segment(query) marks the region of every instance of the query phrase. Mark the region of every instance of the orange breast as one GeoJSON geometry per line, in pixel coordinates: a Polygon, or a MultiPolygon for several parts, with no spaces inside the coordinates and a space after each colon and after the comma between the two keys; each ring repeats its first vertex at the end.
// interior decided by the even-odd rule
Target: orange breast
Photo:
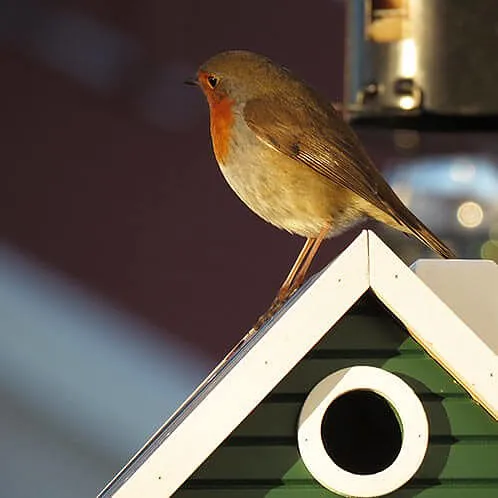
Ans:
{"type": "Polygon", "coordinates": [[[210,125],[213,147],[216,159],[221,165],[224,164],[227,156],[232,127],[234,118],[233,116],[232,109],[233,101],[225,97],[219,100],[209,99],[208,98],[210,110],[210,125]]]}

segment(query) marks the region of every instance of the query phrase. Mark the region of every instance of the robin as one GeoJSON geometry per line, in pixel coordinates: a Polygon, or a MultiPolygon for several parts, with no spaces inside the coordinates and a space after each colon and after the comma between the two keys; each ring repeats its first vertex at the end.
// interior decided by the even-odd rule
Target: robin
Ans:
{"type": "Polygon", "coordinates": [[[402,202],[387,183],[369,158],[356,135],[337,110],[323,97],[287,70],[263,56],[247,51],[227,51],[213,56],[200,67],[193,83],[201,88],[208,101],[210,113],[210,129],[215,157],[226,180],[243,202],[263,219],[277,227],[306,238],[305,244],[270,309],[256,324],[257,329],[302,283],[322,240],[338,234],[366,218],[372,218],[415,237],[444,258],[454,258],[454,253],[417,218],[402,202]]]}

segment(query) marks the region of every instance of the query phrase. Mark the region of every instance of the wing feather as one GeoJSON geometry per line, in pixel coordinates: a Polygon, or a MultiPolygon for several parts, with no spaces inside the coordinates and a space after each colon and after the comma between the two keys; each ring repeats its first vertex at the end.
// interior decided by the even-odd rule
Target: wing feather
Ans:
{"type": "Polygon", "coordinates": [[[308,166],[335,184],[350,190],[390,217],[401,230],[410,232],[422,242],[445,258],[455,258],[455,253],[442,242],[403,204],[373,164],[353,131],[332,106],[307,87],[300,87],[300,94],[305,94],[314,105],[310,105],[302,98],[295,98],[276,96],[250,100],[244,107],[244,117],[247,124],[258,138],[274,149],[308,166]]]}
{"type": "Polygon", "coordinates": [[[258,137],[262,141],[276,150],[305,164],[334,183],[348,189],[377,207],[386,210],[386,205],[379,196],[379,189],[383,190],[384,181],[371,162],[358,139],[354,133],[336,110],[329,104],[318,106],[308,106],[303,100],[289,101],[275,96],[262,99],[253,99],[246,103],[244,110],[244,117],[247,124],[258,137]]]}

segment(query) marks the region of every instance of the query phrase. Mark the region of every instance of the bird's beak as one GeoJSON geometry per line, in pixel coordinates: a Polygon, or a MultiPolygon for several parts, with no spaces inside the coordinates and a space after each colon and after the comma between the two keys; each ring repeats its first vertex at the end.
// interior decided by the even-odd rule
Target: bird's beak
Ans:
{"type": "Polygon", "coordinates": [[[199,86],[199,83],[197,79],[195,78],[190,78],[186,80],[185,79],[184,84],[191,86],[199,86]]]}

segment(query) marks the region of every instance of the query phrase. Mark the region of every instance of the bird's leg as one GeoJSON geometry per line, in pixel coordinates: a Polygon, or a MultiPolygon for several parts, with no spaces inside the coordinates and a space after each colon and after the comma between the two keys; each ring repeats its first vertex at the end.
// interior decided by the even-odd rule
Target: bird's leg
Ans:
{"type": "Polygon", "coordinates": [[[301,286],[315,256],[320,246],[330,229],[330,225],[326,225],[321,231],[317,238],[307,238],[305,243],[289,273],[282,285],[276,297],[266,312],[260,317],[252,329],[257,330],[282,307],[286,300],[301,286]]]}
{"type": "Polygon", "coordinates": [[[313,241],[304,259],[301,263],[299,268],[296,273],[288,290],[288,297],[299,288],[302,284],[316,254],[321,244],[330,230],[330,226],[326,225],[320,232],[317,238],[313,239],[307,239],[313,241]]]}
{"type": "Polygon", "coordinates": [[[253,327],[253,330],[257,330],[270,318],[279,310],[291,294],[290,290],[293,286],[296,275],[300,272],[300,269],[307,257],[314,244],[316,239],[312,238],[307,238],[306,241],[299,254],[289,273],[280,288],[276,297],[266,312],[262,315],[261,315],[256,323],[253,327]]]}
{"type": "Polygon", "coordinates": [[[305,243],[300,252],[289,273],[280,288],[277,295],[275,301],[284,302],[290,295],[290,290],[293,286],[293,283],[297,274],[299,273],[302,266],[314,244],[316,239],[312,238],[307,238],[305,243]]]}

